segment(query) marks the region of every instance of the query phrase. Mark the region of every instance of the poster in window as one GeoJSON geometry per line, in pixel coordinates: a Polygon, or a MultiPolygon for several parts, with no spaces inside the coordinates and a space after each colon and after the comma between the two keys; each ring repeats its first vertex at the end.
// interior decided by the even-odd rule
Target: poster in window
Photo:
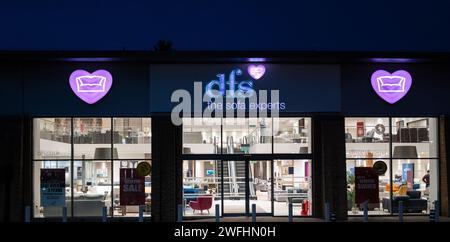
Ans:
{"type": "Polygon", "coordinates": [[[405,163],[403,164],[402,165],[402,183],[407,185],[407,189],[409,190],[413,190],[414,178],[414,163],[405,163]]]}
{"type": "Polygon", "coordinates": [[[41,206],[45,207],[46,206],[65,206],[65,169],[41,169],[40,183],[40,187],[41,195],[40,193],[41,201],[41,206]]]}
{"type": "Polygon", "coordinates": [[[355,167],[355,204],[361,204],[367,201],[370,203],[379,203],[379,181],[378,176],[375,170],[371,167],[355,167]]]}
{"type": "Polygon", "coordinates": [[[120,168],[120,205],[145,205],[145,180],[144,176],[139,176],[136,168],[120,168]]]}
{"type": "Polygon", "coordinates": [[[357,122],[357,137],[363,137],[365,133],[364,126],[364,122],[357,122]]]}

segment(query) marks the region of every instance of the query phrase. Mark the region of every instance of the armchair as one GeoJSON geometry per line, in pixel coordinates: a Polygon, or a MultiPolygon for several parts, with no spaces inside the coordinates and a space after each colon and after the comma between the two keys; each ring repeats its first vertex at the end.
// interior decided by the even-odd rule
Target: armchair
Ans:
{"type": "Polygon", "coordinates": [[[195,201],[191,201],[190,200],[189,205],[193,210],[193,214],[195,211],[196,210],[200,210],[202,214],[203,212],[203,210],[207,210],[209,215],[209,210],[212,206],[212,201],[213,199],[212,195],[201,195],[200,197],[199,195],[195,201]]]}

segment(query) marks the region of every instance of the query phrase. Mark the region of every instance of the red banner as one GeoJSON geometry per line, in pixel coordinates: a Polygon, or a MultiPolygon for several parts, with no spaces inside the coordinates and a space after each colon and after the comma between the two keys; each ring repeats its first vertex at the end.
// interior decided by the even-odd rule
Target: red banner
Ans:
{"type": "Polygon", "coordinates": [[[357,137],[363,137],[365,135],[364,122],[357,122],[357,137]]]}
{"type": "Polygon", "coordinates": [[[356,167],[355,170],[355,204],[359,204],[363,203],[368,200],[370,204],[371,203],[379,203],[379,181],[378,176],[375,171],[372,167],[356,167]]]}
{"type": "Polygon", "coordinates": [[[145,180],[143,176],[138,176],[137,169],[135,168],[120,168],[120,205],[145,205],[145,180]]]}

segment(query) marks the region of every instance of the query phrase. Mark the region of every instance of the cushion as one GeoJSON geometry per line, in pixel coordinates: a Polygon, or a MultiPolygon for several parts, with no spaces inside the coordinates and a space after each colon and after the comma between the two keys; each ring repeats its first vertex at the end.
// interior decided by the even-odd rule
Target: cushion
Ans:
{"type": "Polygon", "coordinates": [[[420,199],[421,197],[421,191],[408,191],[407,194],[410,198],[411,199],[420,199]]]}
{"type": "Polygon", "coordinates": [[[394,200],[399,201],[406,201],[410,199],[411,198],[407,195],[398,195],[400,196],[395,196],[394,200]]]}
{"type": "Polygon", "coordinates": [[[401,185],[399,189],[395,195],[399,196],[403,196],[407,195],[407,186],[405,185],[401,185]]]}
{"type": "Polygon", "coordinates": [[[188,188],[186,189],[187,188],[183,189],[184,191],[184,193],[198,193],[199,191],[199,189],[197,188],[188,188]]]}
{"type": "Polygon", "coordinates": [[[95,193],[94,194],[86,193],[85,196],[86,198],[91,199],[101,199],[105,196],[103,194],[95,193]]]}

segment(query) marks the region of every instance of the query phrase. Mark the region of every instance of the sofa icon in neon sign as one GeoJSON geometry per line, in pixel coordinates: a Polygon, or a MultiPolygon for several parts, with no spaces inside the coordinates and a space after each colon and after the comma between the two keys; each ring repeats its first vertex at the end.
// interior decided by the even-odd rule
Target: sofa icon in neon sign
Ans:
{"type": "Polygon", "coordinates": [[[102,76],[94,75],[85,75],[76,78],[77,84],[77,91],[80,92],[104,92],[105,90],[106,77],[102,76]]]}
{"type": "MultiPolygon", "coordinates": [[[[221,73],[217,74],[218,79],[212,80],[206,85],[205,90],[205,94],[212,98],[225,97],[237,97],[244,98],[253,96],[255,93],[253,80],[247,80],[237,81],[235,78],[242,75],[242,70],[238,68],[231,70],[227,81],[225,74],[221,73]]],[[[265,67],[262,65],[250,65],[247,70],[249,75],[256,80],[261,78],[265,73],[265,67]]]]}
{"type": "Polygon", "coordinates": [[[89,104],[93,104],[100,100],[108,93],[112,85],[113,80],[111,75],[108,71],[104,70],[98,70],[91,73],[84,70],[76,70],[70,75],[69,82],[72,90],[80,99],[89,104]]]}
{"type": "Polygon", "coordinates": [[[412,77],[407,71],[401,70],[396,71],[392,74],[386,71],[382,70],[378,70],[373,73],[371,79],[371,83],[373,88],[380,97],[387,102],[391,104],[394,104],[406,95],[410,89],[412,82],[412,77]]]}

